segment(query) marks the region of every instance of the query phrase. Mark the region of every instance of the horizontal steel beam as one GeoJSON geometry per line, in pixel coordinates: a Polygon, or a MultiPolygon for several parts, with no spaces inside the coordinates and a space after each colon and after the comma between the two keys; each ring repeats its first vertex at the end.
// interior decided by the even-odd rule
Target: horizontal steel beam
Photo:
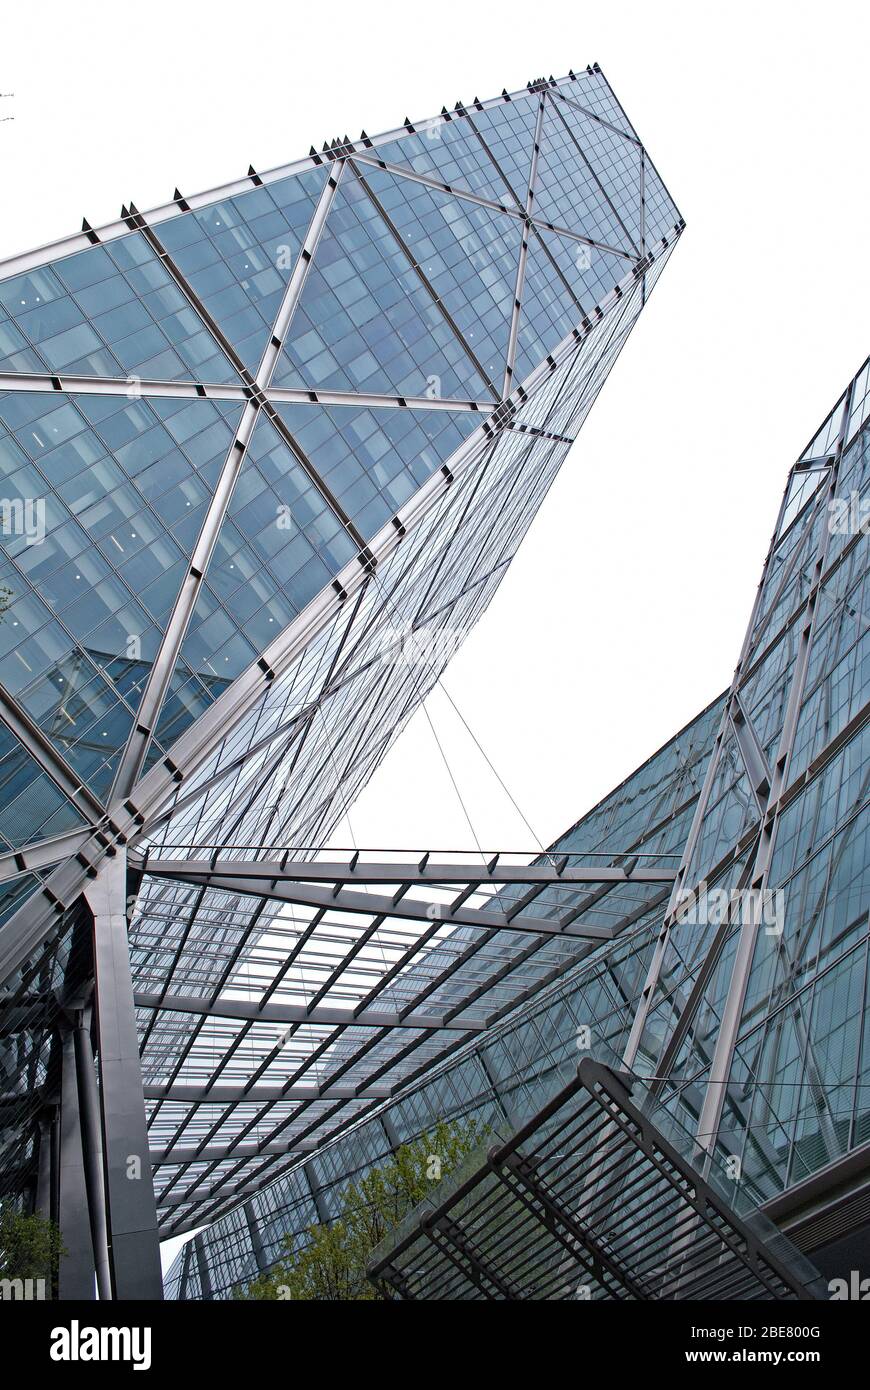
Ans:
{"type": "MultiPolygon", "coordinates": [[[[230,1142],[223,1144],[208,1144],[199,1148],[191,1145],[149,1149],[149,1154],[152,1167],[172,1165],[184,1165],[199,1162],[219,1162],[225,1160],[238,1160],[263,1156],[284,1156],[288,1157],[310,1153],[313,1149],[297,1147],[291,1142],[272,1141],[262,1144],[252,1141],[244,1141],[233,1146],[230,1142]]],[[[159,1208],[162,1204],[159,1195],[155,1198],[159,1208]]]]}
{"type": "Polygon", "coordinates": [[[132,400],[142,397],[201,398],[243,402],[249,397],[243,385],[202,384],[190,381],[164,381],[138,378],[134,376],[119,378],[43,372],[18,373],[0,372],[0,391],[39,392],[69,394],[96,394],[128,397],[132,400]]]}
{"type": "Polygon", "coordinates": [[[627,868],[617,865],[587,866],[567,866],[560,871],[551,864],[505,865],[475,865],[470,863],[431,861],[417,864],[393,861],[359,862],[352,868],[347,861],[299,860],[285,856],[278,860],[246,860],[221,857],[172,859],[131,853],[131,862],[156,878],[204,879],[228,877],[275,883],[316,882],[358,884],[458,884],[472,882],[506,885],[597,883],[673,883],[677,869],[637,865],[627,868]]]}
{"type": "Polygon", "coordinates": [[[453,1020],[445,1021],[443,1016],[410,1012],[404,1015],[394,1011],[363,1009],[356,1013],[351,1009],[341,1009],[317,1005],[308,1010],[305,1006],[279,1004],[270,1001],[259,1004],[253,1001],[223,997],[214,1001],[206,997],[136,992],[134,999],[136,1007],[166,1012],[183,1013],[244,1021],[264,1022],[289,1025],[306,1023],[331,1027],[353,1026],[437,1031],[446,1030],[471,1033],[483,1032],[486,1026],[482,1023],[461,1023],[453,1020]]]}
{"type": "Polygon", "coordinates": [[[188,1106],[211,1105],[234,1105],[246,1103],[261,1104],[285,1100],[352,1099],[390,1099],[395,1090],[389,1085],[364,1084],[359,1086],[325,1083],[322,1087],[315,1084],[266,1084],[262,1083],[198,1085],[179,1083],[144,1085],[144,1099],[168,1103],[177,1102],[188,1106]]]}

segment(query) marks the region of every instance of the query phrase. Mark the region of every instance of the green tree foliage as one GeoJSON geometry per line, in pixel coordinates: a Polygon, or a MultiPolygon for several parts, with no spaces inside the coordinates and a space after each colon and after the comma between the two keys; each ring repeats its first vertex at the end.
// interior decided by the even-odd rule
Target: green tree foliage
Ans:
{"type": "Polygon", "coordinates": [[[64,1253],[59,1228],[51,1221],[38,1215],[24,1215],[7,1202],[0,1205],[0,1279],[45,1279],[49,1287],[56,1273],[60,1256],[64,1253]]]}
{"type": "Polygon", "coordinates": [[[297,1253],[288,1237],[285,1255],[274,1268],[234,1294],[237,1298],[261,1300],[378,1300],[384,1296],[367,1280],[365,1268],[375,1247],[400,1223],[410,1210],[431,1194],[436,1183],[457,1169],[469,1154],[482,1145],[489,1131],[474,1122],[451,1124],[441,1121],[431,1131],[399,1149],[387,1162],[370,1170],[358,1183],[347,1187],[339,1217],[330,1224],[309,1227],[309,1243],[297,1253]]]}

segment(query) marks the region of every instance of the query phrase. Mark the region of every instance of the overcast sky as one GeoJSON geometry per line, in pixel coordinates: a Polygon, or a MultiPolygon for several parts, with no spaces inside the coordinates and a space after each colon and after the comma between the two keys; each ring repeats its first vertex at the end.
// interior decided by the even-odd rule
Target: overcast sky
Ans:
{"type": "MultiPolygon", "coordinates": [[[[551,841],[729,684],[788,468],[870,349],[868,306],[868,21],[859,4],[759,0],[722,6],[666,0],[614,4],[422,3],[305,6],[264,0],[238,11],[210,2],[62,5],[55,0],[4,14],[0,115],[4,202],[0,255],[8,255],[117,216],[123,201],[145,208],[222,183],[248,170],[281,165],[336,135],[381,131],[463,101],[521,87],[530,79],[599,61],[687,220],[687,230],[490,609],[447,673],[448,689],[542,841],[551,841]]],[[[353,832],[362,846],[472,848],[472,840],[424,717],[417,716],[352,812],[353,832]]],[[[484,846],[531,850],[530,837],[439,692],[429,707],[484,846]]]]}

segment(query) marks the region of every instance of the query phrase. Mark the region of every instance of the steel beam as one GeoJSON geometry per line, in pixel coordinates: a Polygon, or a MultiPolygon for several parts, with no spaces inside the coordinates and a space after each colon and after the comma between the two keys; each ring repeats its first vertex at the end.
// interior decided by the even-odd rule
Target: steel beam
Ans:
{"type": "Polygon", "coordinates": [[[297,1024],[323,1025],[328,1027],[351,1026],[436,1031],[449,1030],[472,1034],[484,1030],[484,1023],[460,1023],[438,1014],[399,1013],[394,1011],[363,1009],[357,1012],[352,1009],[317,1006],[312,1008],[268,1002],[258,1002],[242,999],[200,997],[167,993],[145,993],[137,991],[133,999],[137,1008],[161,1010],[165,1012],[200,1015],[244,1021],[264,1022],[288,1025],[297,1024]]]}
{"type": "Polygon", "coordinates": [[[66,1029],[62,1040],[58,1159],[58,1222],[63,1248],[58,1269],[58,1298],[63,1301],[88,1301],[96,1299],[95,1264],[88,1204],[80,1117],[75,1036],[73,1029],[66,1029]]]}
{"type": "Polygon", "coordinates": [[[108,1300],[112,1297],[100,1117],[100,1109],[90,1032],[90,1008],[78,1012],[73,1031],[85,1184],[99,1300],[108,1300]]]}
{"type": "Polygon", "coordinates": [[[113,1294],[116,1299],[162,1299],[162,1281],[156,1214],[150,1164],[138,1040],[132,990],[127,933],[127,874],[124,854],[117,854],[103,863],[97,877],[89,882],[84,894],[93,918],[94,964],[96,987],[96,1010],[106,1194],[113,1294]]]}
{"type": "Polygon", "coordinates": [[[147,1085],[143,1087],[145,1100],[196,1106],[206,1105],[231,1106],[248,1103],[261,1104],[286,1100],[389,1099],[394,1093],[394,1088],[385,1084],[344,1085],[327,1083],[322,1085],[299,1083],[261,1083],[197,1085],[180,1082],[147,1085]]]}

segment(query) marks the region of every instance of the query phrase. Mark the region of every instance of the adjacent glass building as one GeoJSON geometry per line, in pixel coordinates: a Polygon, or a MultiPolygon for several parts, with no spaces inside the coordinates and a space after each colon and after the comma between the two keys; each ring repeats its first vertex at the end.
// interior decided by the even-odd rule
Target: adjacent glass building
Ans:
{"type": "Polygon", "coordinates": [[[602,885],[580,853],[540,868],[533,893],[519,865],[473,865],[369,865],[368,914],[342,879],[367,867],[357,859],[327,871],[314,855],[491,598],[683,228],[682,218],[598,67],[453,109],[378,137],[334,140],[296,163],[142,213],[131,203],[116,222],[0,264],[0,530],[0,1193],[59,1220],[66,1246],[59,1295],[104,1298],[160,1297],[157,1237],[211,1222],[244,1194],[266,1192],[279,1169],[357,1123],[386,1092],[434,1066],[571,964],[672,888],[681,838],[631,872],[607,876],[606,926],[576,908],[577,884],[602,885]],[[554,933],[555,903],[574,918],[554,933]],[[523,932],[529,957],[521,960],[510,944],[523,932]],[[445,901],[442,883],[465,883],[445,901]]]}
{"type": "MultiPolygon", "coordinates": [[[[526,988],[509,1007],[477,973],[461,929],[440,949],[441,987],[467,1020],[483,998],[483,1029],[410,1083],[402,1082],[340,1137],[286,1161],[275,1182],[241,1191],[183,1250],[169,1275],[169,1293],[178,1298],[224,1297],[278,1260],[286,1234],[303,1247],[309,1225],[336,1217],[346,1185],[440,1119],[477,1118],[504,1140],[561,1094],[584,1057],[633,1077],[658,1136],[668,1135],[698,1178],[726,1197],[737,1221],[763,1216],[811,1258],[824,1280],[867,1271],[870,1254],[870,878],[868,846],[868,517],[870,513],[870,361],[863,366],[791,470],[732,687],[556,843],[541,862],[564,874],[568,864],[602,876],[598,888],[503,888],[496,894],[509,924],[498,936],[502,982],[520,975],[526,988]],[[531,911],[557,924],[556,940],[515,931],[531,911]],[[640,887],[632,876],[655,864],[663,876],[640,887]],[[584,944],[565,938],[580,923],[591,931],[584,944]]],[[[424,1220],[405,1239],[407,1260],[382,1258],[397,1296],[499,1297],[512,1287],[518,1251],[491,1260],[478,1220],[474,1261],[454,1229],[453,1258],[442,1258],[424,1220]]],[[[621,1226],[610,1200],[599,1232],[620,1255],[620,1284],[601,1276],[591,1296],[662,1297],[662,1268],[644,1266],[644,1246],[631,1243],[638,1212],[635,1193],[621,1226]]],[[[612,1122],[582,1154],[593,1185],[619,1182],[619,1160],[605,1162],[612,1122]]],[[[586,1266],[572,1260],[551,1297],[572,1297],[586,1266]]],[[[652,1220],[672,1254],[679,1242],[657,1212],[652,1220]]],[[[426,959],[415,966],[414,990],[434,978],[426,959]]],[[[426,1206],[429,1221],[443,1199],[437,1186],[426,1206]]],[[[740,1296],[789,1296],[782,1285],[740,1296]]],[[[550,1198],[560,1169],[551,1163],[550,1198]]]]}

